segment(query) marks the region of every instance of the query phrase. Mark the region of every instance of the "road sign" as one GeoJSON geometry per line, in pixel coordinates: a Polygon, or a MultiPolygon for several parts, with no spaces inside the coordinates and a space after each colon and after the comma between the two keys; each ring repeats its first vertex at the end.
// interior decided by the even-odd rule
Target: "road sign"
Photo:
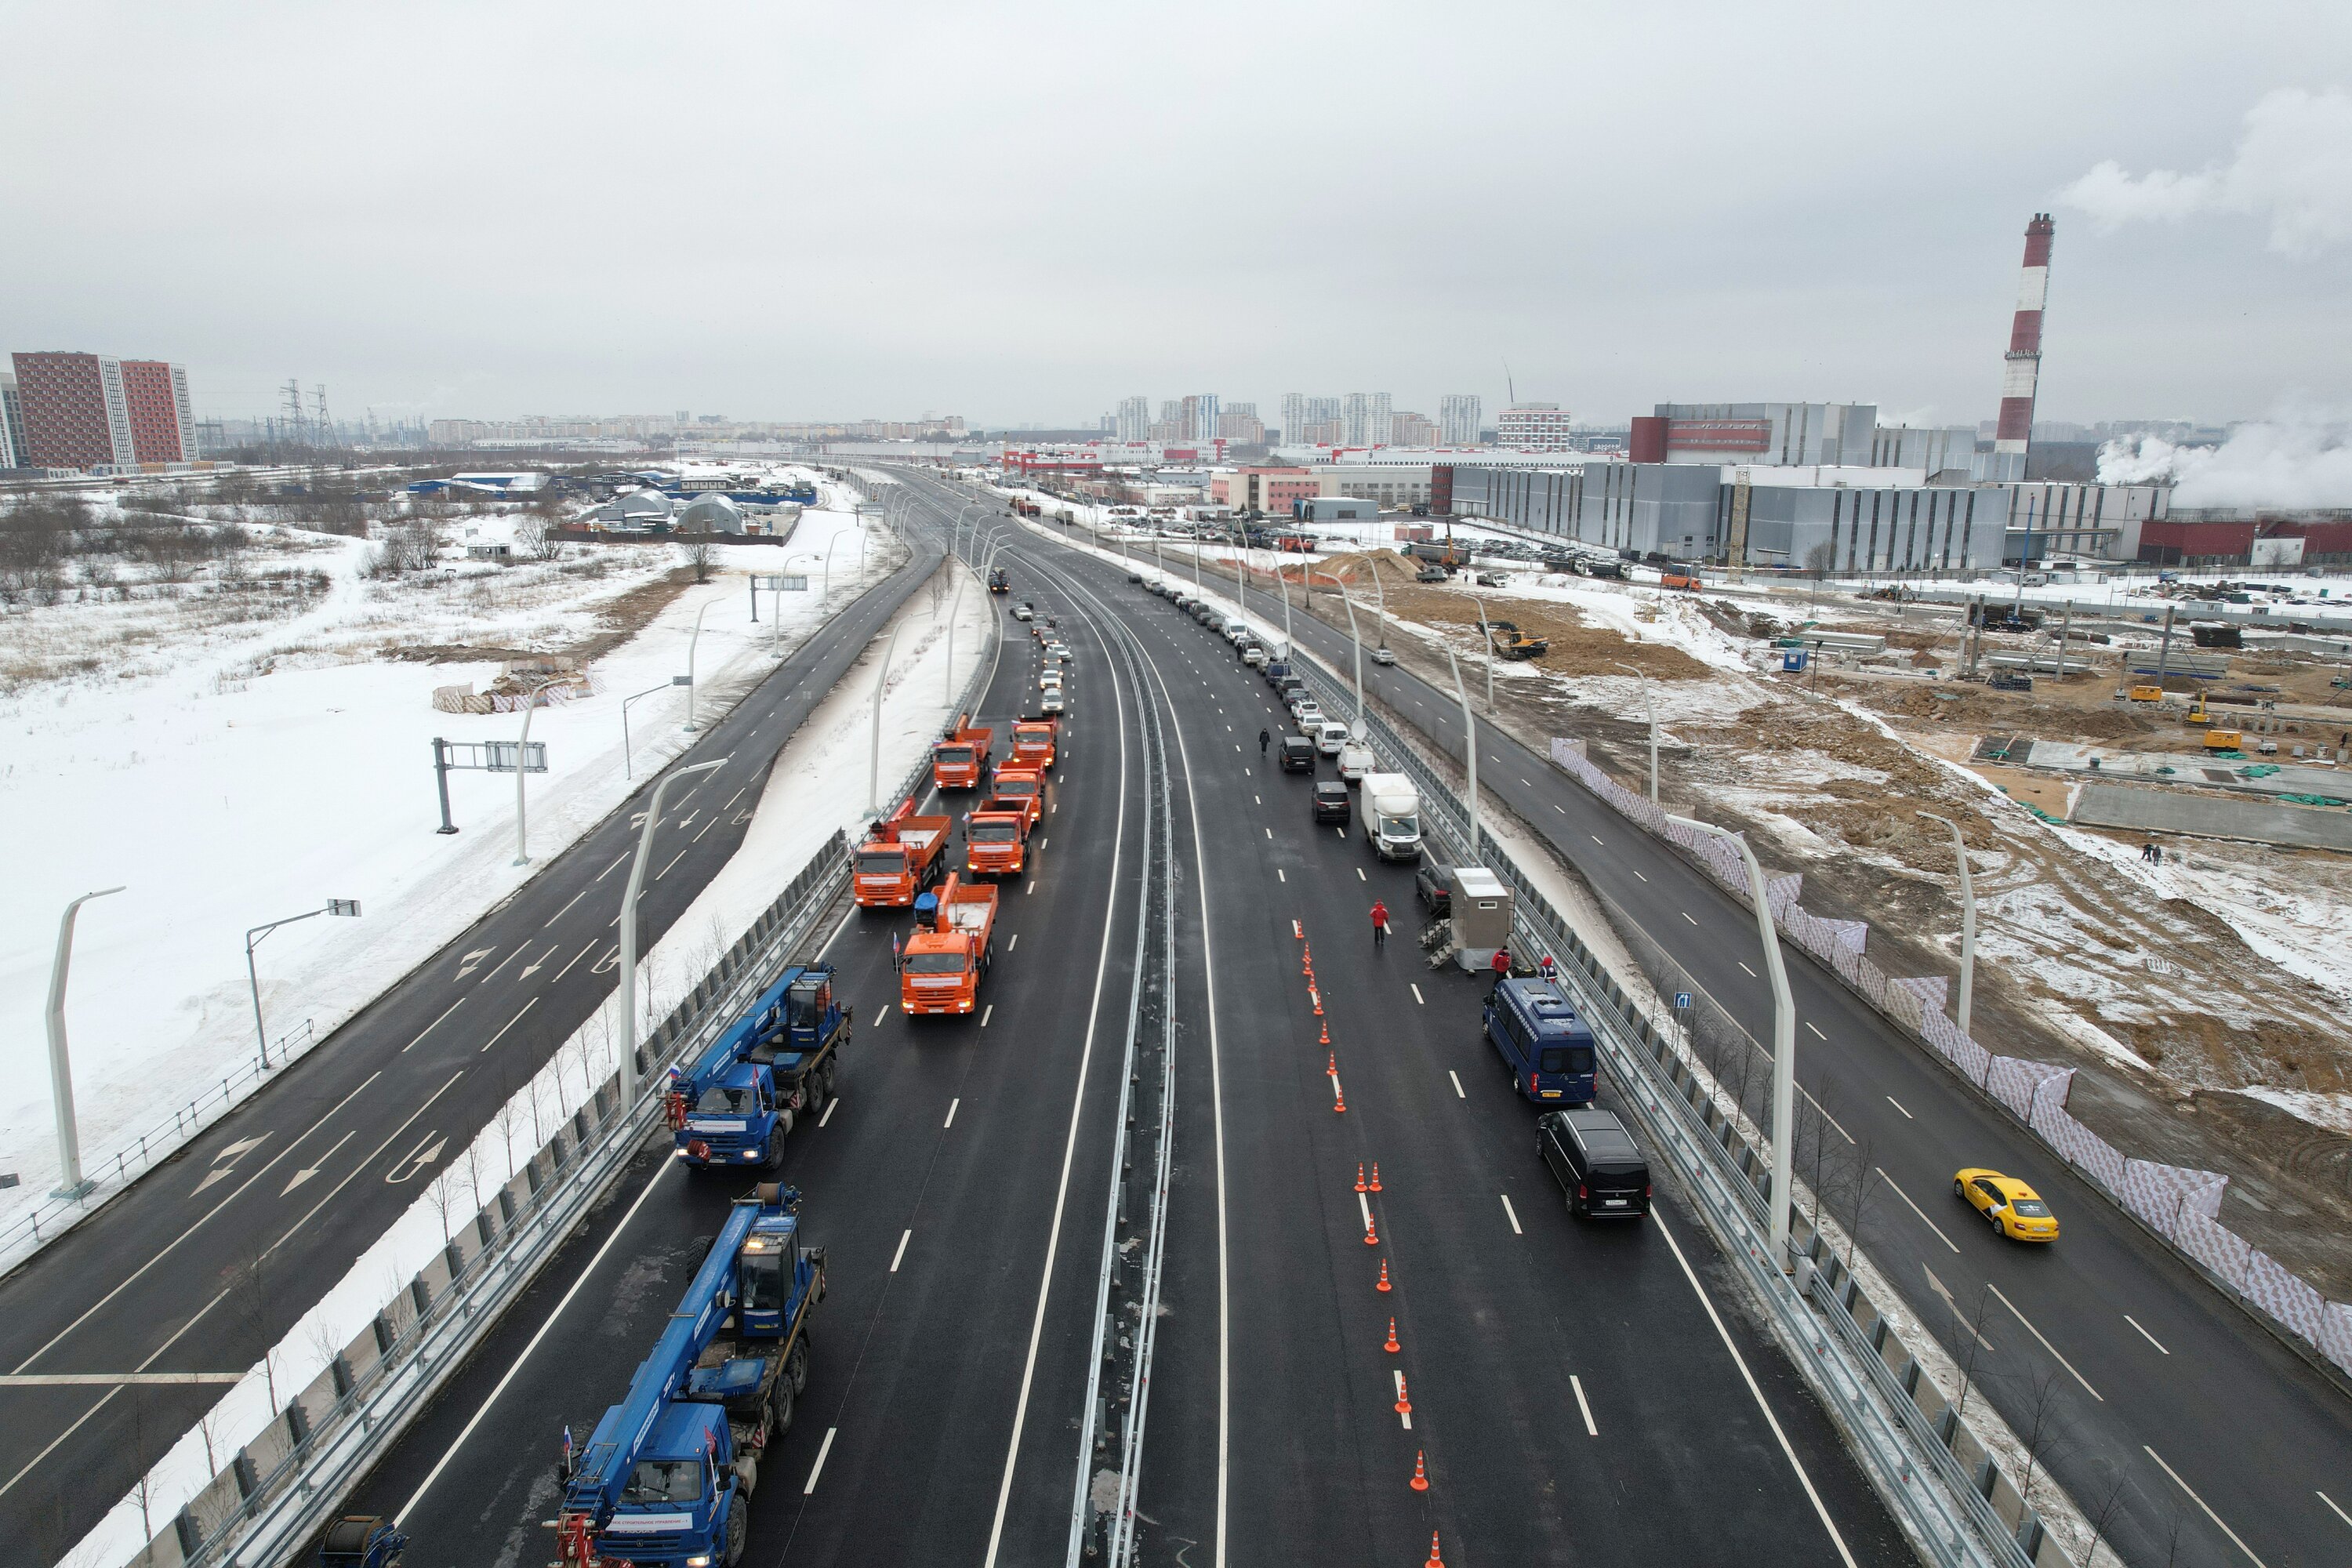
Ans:
{"type": "Polygon", "coordinates": [[[1676,993],[1674,996],[1673,1006],[1678,1010],[1689,1010],[1693,1005],[1693,998],[1690,993],[1676,993]]]}
{"type": "Polygon", "coordinates": [[[527,747],[519,742],[493,741],[480,743],[484,759],[480,765],[486,771],[497,773],[544,773],[548,771],[545,742],[530,742],[527,747]]]}
{"type": "Polygon", "coordinates": [[[694,678],[690,675],[672,676],[670,683],[673,687],[683,686],[692,686],[694,678]]]}
{"type": "Polygon", "coordinates": [[[805,574],[754,574],[752,581],[755,587],[763,591],[777,592],[786,591],[803,592],[807,590],[808,579],[805,574]]]}
{"type": "Polygon", "coordinates": [[[353,900],[331,899],[328,910],[329,915],[357,917],[362,913],[359,900],[353,900]]]}

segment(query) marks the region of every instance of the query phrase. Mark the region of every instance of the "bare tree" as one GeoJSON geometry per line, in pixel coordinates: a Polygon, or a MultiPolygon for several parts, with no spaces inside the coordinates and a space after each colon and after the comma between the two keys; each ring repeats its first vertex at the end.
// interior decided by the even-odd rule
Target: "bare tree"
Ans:
{"type": "Polygon", "coordinates": [[[541,562],[552,562],[562,559],[565,547],[557,531],[558,523],[544,511],[535,510],[518,518],[515,528],[516,547],[526,558],[541,562]]]}
{"type": "Polygon", "coordinates": [[[275,1295],[267,1250],[255,1250],[234,1270],[229,1288],[231,1305],[251,1341],[262,1347],[261,1356],[271,1415],[278,1412],[274,1378],[278,1336],[272,1321],[275,1295]]]}
{"type": "Polygon", "coordinates": [[[452,1241],[451,1215],[456,1210],[458,1199],[455,1179],[456,1173],[453,1168],[444,1172],[426,1186],[425,1195],[439,1219],[446,1247],[452,1241]]]}
{"type": "Polygon", "coordinates": [[[1988,1283],[1980,1286],[1971,1311],[1962,1323],[1966,1339],[1955,1358],[1960,1376],[1959,1395],[1955,1406],[1957,1415],[1963,1420],[1972,1390],[1979,1359],[1987,1343],[1981,1331],[1988,1316],[1991,1299],[1990,1287],[1988,1283]]]}
{"type": "Polygon", "coordinates": [[[2015,1428],[2028,1456],[2020,1492],[2026,1504],[2031,1507],[2038,1468],[2046,1468],[2046,1461],[2060,1447],[2057,1423],[2061,1413],[2059,1397],[2065,1374],[2054,1365],[2037,1372],[2027,1380],[2023,1426],[2015,1428]]]}
{"type": "MultiPolygon", "coordinates": [[[[2091,1542],[2083,1568],[2097,1568],[2098,1555],[2113,1523],[2120,1512],[2127,1483],[2126,1478],[2118,1468],[2112,1475],[2111,1483],[2095,1510],[2085,1514],[2085,1521],[2091,1527],[2091,1542]]],[[[2110,1554],[2114,1556],[2118,1568],[2124,1568],[2122,1557],[2110,1547],[2110,1554]]]]}
{"type": "Polygon", "coordinates": [[[154,1539],[152,1510],[155,1499],[144,1389],[134,1385],[131,1390],[131,1461],[134,1468],[134,1479],[128,1491],[142,1514],[142,1546],[154,1539]]]}
{"type": "Polygon", "coordinates": [[[678,535],[678,545],[683,563],[692,568],[697,584],[708,582],[711,568],[719,559],[719,542],[715,535],[706,531],[701,533],[678,535]]]}
{"type": "Polygon", "coordinates": [[[1834,566],[1834,548],[1828,541],[1822,541],[1810,547],[1803,559],[1803,569],[1813,584],[1812,602],[1817,604],[1820,585],[1834,566]]]}
{"type": "Polygon", "coordinates": [[[1846,1220],[1846,1268],[1851,1273],[1868,1203],[1881,1184],[1883,1176],[1873,1159],[1874,1140],[1866,1136],[1853,1151],[1853,1172],[1850,1184],[1851,1195],[1846,1220]]]}

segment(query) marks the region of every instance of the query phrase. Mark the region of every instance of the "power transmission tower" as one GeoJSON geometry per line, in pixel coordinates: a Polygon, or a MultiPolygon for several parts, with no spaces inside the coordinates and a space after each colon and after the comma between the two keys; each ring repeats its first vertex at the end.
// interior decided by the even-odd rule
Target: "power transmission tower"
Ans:
{"type": "Polygon", "coordinates": [[[341,444],[329,414],[326,389],[321,383],[314,385],[315,420],[318,445],[323,447],[338,447],[341,444]]]}
{"type": "Polygon", "coordinates": [[[293,446],[306,446],[306,419],[303,398],[298,378],[289,377],[282,388],[286,440],[293,446]]]}

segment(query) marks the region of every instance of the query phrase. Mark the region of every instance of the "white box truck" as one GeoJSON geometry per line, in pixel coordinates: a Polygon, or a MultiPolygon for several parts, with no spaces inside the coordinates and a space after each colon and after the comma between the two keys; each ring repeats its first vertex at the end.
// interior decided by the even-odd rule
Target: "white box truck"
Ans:
{"type": "Polygon", "coordinates": [[[1400,860],[1417,859],[1422,845],[1417,792],[1409,778],[1401,773],[1370,773],[1362,779],[1360,818],[1367,841],[1382,859],[1400,860]]]}

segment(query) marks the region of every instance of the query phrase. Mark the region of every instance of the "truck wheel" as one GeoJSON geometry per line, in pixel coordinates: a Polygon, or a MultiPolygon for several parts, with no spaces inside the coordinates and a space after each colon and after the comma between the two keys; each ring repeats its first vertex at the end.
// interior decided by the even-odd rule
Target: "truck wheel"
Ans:
{"type": "Polygon", "coordinates": [[[795,1394],[805,1390],[809,1375],[810,1351],[807,1334],[804,1330],[802,1337],[795,1343],[787,1360],[785,1372],[795,1394]]]}
{"type": "Polygon", "coordinates": [[[774,1433],[779,1438],[790,1429],[793,1417],[796,1400],[796,1391],[790,1376],[780,1376],[772,1397],[774,1433]]]}
{"type": "Polygon", "coordinates": [[[748,1507],[745,1500],[739,1496],[730,1511],[725,1549],[725,1562],[729,1568],[736,1568],[745,1553],[748,1535],[748,1507]]]}
{"type": "Polygon", "coordinates": [[[766,1147],[763,1163],[765,1168],[772,1172],[780,1169],[784,1158],[783,1130],[780,1127],[772,1132],[766,1147]]]}

